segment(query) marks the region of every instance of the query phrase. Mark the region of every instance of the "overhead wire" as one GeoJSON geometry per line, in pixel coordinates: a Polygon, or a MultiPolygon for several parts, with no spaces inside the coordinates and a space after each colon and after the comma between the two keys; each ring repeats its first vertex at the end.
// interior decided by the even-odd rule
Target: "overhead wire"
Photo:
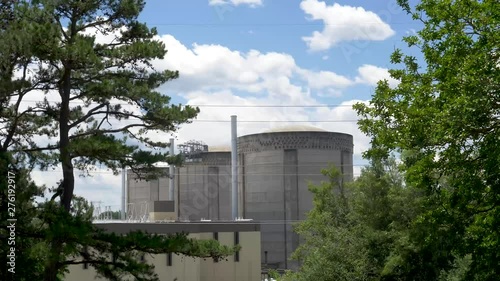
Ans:
{"type": "MultiPolygon", "coordinates": [[[[234,105],[212,104],[207,104],[203,105],[190,105],[188,106],[197,107],[220,108],[321,108],[344,107],[352,107],[352,105],[340,104],[332,104],[310,105],[234,105]]],[[[278,123],[350,123],[357,122],[359,120],[351,119],[349,120],[238,120],[238,123],[265,123],[269,122],[278,123]]],[[[230,123],[232,120],[223,120],[197,119],[193,119],[188,122],[219,123],[230,123]]],[[[119,119],[115,116],[108,116],[107,119],[118,120],[127,120],[132,121],[138,118],[130,117],[129,119],[121,118],[119,119]]],[[[112,105],[131,105],[127,103],[117,103],[115,104],[109,104],[112,105]]],[[[40,102],[33,100],[25,100],[25,102],[40,102]]],[[[78,101],[82,103],[84,101],[78,101]]],[[[52,102],[57,102],[55,101],[49,101],[52,102]]]]}
{"type": "MultiPolygon", "coordinates": [[[[282,123],[347,123],[358,122],[358,120],[239,120],[236,122],[241,123],[265,123],[269,122],[282,123]]],[[[232,121],[230,120],[211,120],[195,119],[191,121],[194,122],[202,122],[223,123],[229,123],[232,121]]]]}
{"type": "MultiPolygon", "coordinates": [[[[240,104],[186,104],[183,106],[200,107],[204,107],[227,108],[318,108],[341,107],[352,107],[352,104],[315,104],[311,105],[305,104],[301,105],[293,104],[288,105],[278,104],[266,104],[262,105],[254,104],[256,105],[240,104]]],[[[110,103],[110,105],[117,105],[138,106],[136,105],[124,102],[118,102],[114,103],[110,103]]],[[[24,100],[21,102],[27,102],[32,103],[43,102],[39,100],[24,100]]],[[[74,103],[78,104],[80,103],[82,104],[86,102],[79,100],[77,101],[71,101],[70,105],[74,103]]],[[[54,101],[52,100],[48,103],[57,103],[61,101],[54,101]]],[[[101,103],[94,102],[89,103],[97,105],[101,103]]]]}
{"type": "MultiPolygon", "coordinates": [[[[327,26],[349,26],[352,24],[342,23],[337,23],[333,24],[333,23],[318,22],[312,23],[314,22],[296,23],[262,23],[222,23],[224,22],[216,23],[203,22],[197,23],[186,23],[188,22],[183,23],[179,22],[175,23],[160,23],[148,22],[149,25],[160,26],[213,26],[228,27],[235,26],[233,27],[242,26],[285,26],[283,27],[292,26],[320,26],[318,27],[327,26]]],[[[396,24],[400,25],[413,24],[410,20],[409,22],[391,22],[391,24],[396,24]]],[[[377,24],[383,25],[386,23],[381,22],[377,22],[366,22],[365,23],[378,25],[377,24]]]]}
{"type": "MultiPolygon", "coordinates": [[[[273,172],[251,172],[245,171],[245,176],[251,175],[252,176],[279,176],[288,175],[319,176],[323,176],[320,169],[327,169],[329,165],[323,165],[321,166],[317,165],[313,167],[319,167],[317,173],[295,173],[291,172],[287,173],[273,172]]],[[[189,172],[182,172],[179,176],[204,176],[213,175],[217,174],[219,177],[226,176],[231,176],[231,172],[224,173],[224,172],[215,173],[201,172],[197,172],[191,171],[189,172]]],[[[112,170],[96,170],[92,171],[74,170],[75,174],[113,174],[112,170]]],[[[55,170],[34,170],[31,172],[50,173],[62,173],[62,170],[57,169],[55,170]]],[[[364,167],[369,164],[357,164],[355,165],[335,165],[336,168],[347,167],[364,167]]],[[[287,165],[280,165],[279,169],[287,167],[287,165]]],[[[206,167],[219,167],[216,165],[211,166],[206,167]]],[[[300,169],[300,166],[296,167],[300,169]]],[[[184,168],[183,166],[179,168],[184,168]]]]}

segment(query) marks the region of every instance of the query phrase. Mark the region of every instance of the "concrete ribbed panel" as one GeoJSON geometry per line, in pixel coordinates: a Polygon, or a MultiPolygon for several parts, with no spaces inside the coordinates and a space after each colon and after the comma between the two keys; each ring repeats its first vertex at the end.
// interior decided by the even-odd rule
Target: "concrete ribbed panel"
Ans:
{"type": "Polygon", "coordinates": [[[218,197],[219,191],[219,167],[209,166],[207,169],[207,194],[208,208],[208,212],[207,219],[215,220],[219,218],[219,195],[218,197]]]}
{"type": "Polygon", "coordinates": [[[283,151],[263,151],[245,155],[245,181],[244,185],[245,199],[245,218],[257,220],[283,220],[284,216],[283,173],[283,151]]]}
{"type": "Polygon", "coordinates": [[[195,221],[201,219],[220,220],[227,220],[231,218],[231,183],[230,156],[230,152],[209,152],[201,154],[198,162],[188,163],[178,169],[178,185],[179,215],[179,219],[195,221]]]}
{"type": "Polygon", "coordinates": [[[129,172],[127,176],[127,182],[128,186],[127,193],[128,203],[136,204],[140,204],[144,202],[151,202],[151,182],[145,181],[140,181],[136,180],[135,174],[129,172]]]}
{"type": "Polygon", "coordinates": [[[169,178],[167,177],[163,177],[158,179],[159,181],[159,201],[164,201],[171,200],[169,197],[169,178]]]}
{"type": "Polygon", "coordinates": [[[155,179],[150,181],[149,180],[150,186],[150,201],[158,201],[159,199],[159,189],[160,191],[159,179],[155,179]]]}
{"type": "Polygon", "coordinates": [[[306,218],[306,213],[313,208],[312,202],[313,198],[312,194],[308,189],[309,184],[317,185],[324,181],[328,181],[329,179],[321,174],[321,170],[327,168],[330,164],[340,169],[341,165],[341,151],[329,150],[331,151],[305,150],[299,150],[298,154],[300,161],[300,166],[298,166],[299,202],[299,219],[302,220],[306,218]]]}
{"type": "MultiPolygon", "coordinates": [[[[230,160],[230,153],[220,152],[211,152],[202,155],[202,161],[194,163],[187,163],[183,166],[177,168],[174,182],[176,187],[175,201],[177,201],[176,206],[179,215],[179,219],[196,221],[201,219],[222,220],[229,220],[231,217],[231,181],[230,160]]],[[[145,181],[136,181],[133,173],[129,173],[128,178],[128,202],[138,205],[148,202],[150,204],[155,201],[164,200],[169,200],[169,178],[165,176],[155,180],[145,181]]],[[[165,168],[164,174],[168,176],[168,168],[165,168]]]]}
{"type": "Polygon", "coordinates": [[[180,193],[179,212],[180,210],[179,216],[181,219],[194,220],[199,220],[202,218],[208,218],[208,213],[209,200],[207,194],[206,180],[208,171],[207,167],[199,165],[189,165],[180,169],[181,176],[184,172],[187,177],[180,177],[185,179],[185,181],[181,180],[179,192],[180,193]]]}
{"type": "Polygon", "coordinates": [[[217,167],[219,172],[218,177],[218,200],[217,202],[219,210],[219,217],[213,219],[225,220],[229,220],[232,218],[231,191],[231,167],[229,162],[229,165],[221,165],[217,167]]]}

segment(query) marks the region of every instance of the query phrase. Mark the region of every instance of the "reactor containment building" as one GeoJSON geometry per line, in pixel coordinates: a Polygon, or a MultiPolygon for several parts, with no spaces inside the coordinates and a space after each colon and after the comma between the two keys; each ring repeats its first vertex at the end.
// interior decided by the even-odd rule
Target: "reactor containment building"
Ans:
{"type": "MultiPolygon", "coordinates": [[[[290,126],[275,129],[256,134],[247,135],[238,137],[238,213],[240,217],[261,223],[261,254],[263,266],[283,269],[296,267],[297,263],[289,261],[290,256],[300,243],[298,235],[293,232],[293,224],[305,219],[307,212],[313,208],[313,195],[308,189],[308,184],[317,184],[328,179],[321,174],[321,170],[331,165],[337,167],[342,174],[345,182],[353,179],[353,135],[328,131],[308,126],[290,126]]],[[[175,207],[178,220],[231,220],[231,153],[229,148],[210,149],[201,145],[197,153],[189,153],[190,157],[183,166],[176,169],[174,173],[175,207]]],[[[167,195],[171,187],[167,178],[162,178],[148,183],[134,180],[133,176],[129,173],[127,198],[128,204],[148,201],[152,207],[155,201],[167,200],[167,195]]]]}

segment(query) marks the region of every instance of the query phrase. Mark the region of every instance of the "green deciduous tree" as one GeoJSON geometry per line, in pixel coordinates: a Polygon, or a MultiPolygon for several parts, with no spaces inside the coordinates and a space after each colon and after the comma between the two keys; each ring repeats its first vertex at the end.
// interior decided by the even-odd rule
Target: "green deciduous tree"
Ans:
{"type": "MultiPolygon", "coordinates": [[[[408,1],[399,0],[400,5],[425,26],[416,35],[405,38],[409,46],[420,49],[426,62],[419,62],[416,58],[396,50],[390,59],[393,63],[400,66],[390,71],[392,77],[401,82],[396,88],[390,88],[386,80],[379,83],[369,105],[357,104],[355,108],[362,119],[359,123],[361,130],[372,137],[372,146],[365,156],[372,158],[387,156],[391,151],[402,152],[411,152],[411,156],[402,158],[407,183],[426,191],[435,203],[431,209],[420,217],[417,222],[421,231],[415,237],[418,241],[412,245],[429,246],[425,251],[421,247],[420,258],[432,261],[436,271],[445,270],[460,260],[470,260],[465,280],[494,280],[500,276],[500,158],[500,1],[448,1],[424,0],[412,8],[408,1]]],[[[400,270],[405,270],[404,264],[410,265],[415,256],[407,255],[400,258],[400,270]]]]}
{"type": "Polygon", "coordinates": [[[308,188],[314,194],[314,207],[307,215],[307,219],[296,226],[295,230],[303,241],[292,255],[292,259],[298,260],[301,265],[300,270],[294,273],[290,272],[285,276],[285,280],[360,280],[363,274],[362,269],[364,262],[365,251],[361,246],[360,237],[354,233],[360,233],[360,228],[352,223],[347,199],[344,188],[340,183],[341,176],[337,169],[332,167],[321,172],[330,180],[317,186],[312,185],[308,188]]]}
{"type": "MultiPolygon", "coordinates": [[[[300,261],[302,267],[296,272],[288,272],[284,280],[411,280],[398,278],[394,271],[400,252],[411,252],[408,240],[411,240],[412,220],[425,210],[420,205],[423,194],[417,190],[403,185],[403,175],[399,172],[395,159],[384,161],[372,161],[371,165],[363,169],[361,175],[354,182],[341,186],[339,174],[335,168],[324,170],[323,174],[329,177],[330,181],[310,188],[314,195],[314,208],[309,212],[306,220],[297,225],[296,231],[304,241],[291,257],[300,261]]],[[[421,273],[414,272],[417,281],[421,273]]]]}

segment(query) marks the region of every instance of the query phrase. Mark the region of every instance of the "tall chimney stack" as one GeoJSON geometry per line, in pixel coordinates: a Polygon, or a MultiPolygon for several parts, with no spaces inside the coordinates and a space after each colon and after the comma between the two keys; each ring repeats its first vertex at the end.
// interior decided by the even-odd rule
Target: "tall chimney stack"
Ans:
{"type": "MultiPolygon", "coordinates": [[[[169,200],[174,201],[175,201],[174,182],[174,178],[175,174],[174,169],[175,171],[175,166],[172,164],[170,164],[169,167],[169,200]]],[[[174,138],[171,138],[170,141],[170,156],[173,156],[174,154],[174,138]]]]}
{"type": "Polygon", "coordinates": [[[237,116],[233,115],[231,118],[231,148],[232,146],[231,153],[232,179],[232,217],[235,221],[238,217],[238,166],[237,159],[238,161],[237,152],[237,116]]]}
{"type": "Polygon", "coordinates": [[[122,191],[121,214],[121,218],[122,220],[126,220],[126,172],[127,172],[125,167],[123,168],[122,169],[122,191]]]}

